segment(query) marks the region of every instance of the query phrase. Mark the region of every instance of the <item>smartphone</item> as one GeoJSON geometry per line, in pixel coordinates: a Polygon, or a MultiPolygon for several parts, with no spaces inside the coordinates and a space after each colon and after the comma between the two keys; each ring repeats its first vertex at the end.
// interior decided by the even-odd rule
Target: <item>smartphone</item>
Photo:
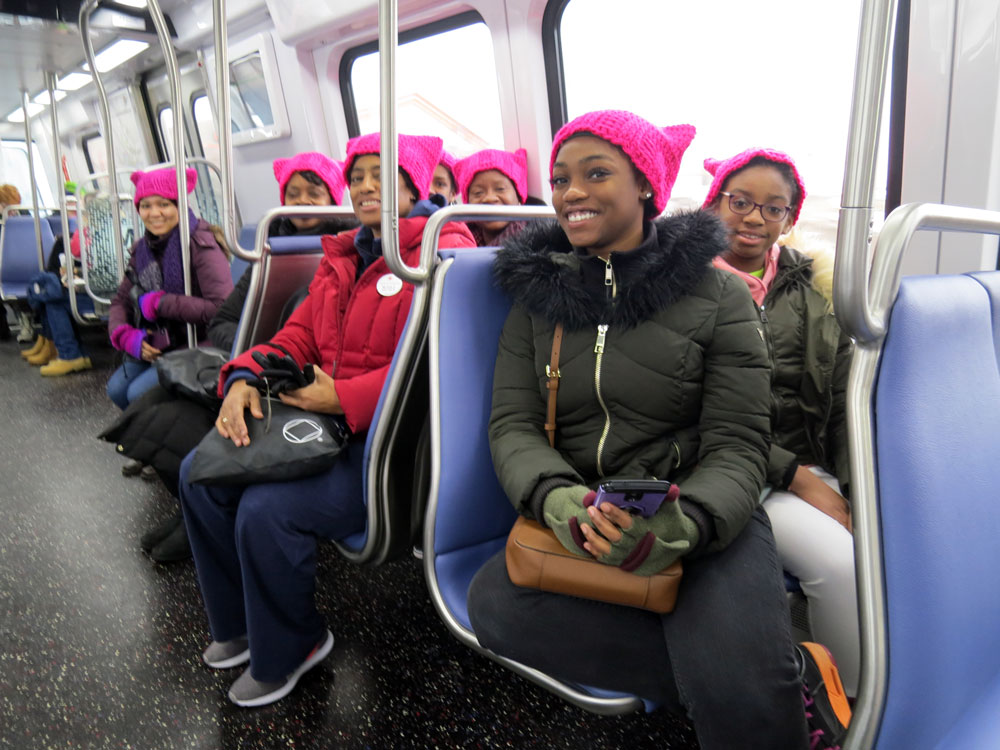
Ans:
{"type": "Polygon", "coordinates": [[[166,328],[156,328],[151,331],[151,335],[147,339],[147,340],[151,346],[161,351],[165,351],[169,349],[171,344],[171,338],[166,328]]]}
{"type": "Polygon", "coordinates": [[[599,485],[593,505],[599,508],[603,502],[608,502],[633,514],[648,518],[654,515],[664,502],[673,502],[679,497],[679,488],[670,481],[637,479],[638,480],[609,480],[599,485]]]}

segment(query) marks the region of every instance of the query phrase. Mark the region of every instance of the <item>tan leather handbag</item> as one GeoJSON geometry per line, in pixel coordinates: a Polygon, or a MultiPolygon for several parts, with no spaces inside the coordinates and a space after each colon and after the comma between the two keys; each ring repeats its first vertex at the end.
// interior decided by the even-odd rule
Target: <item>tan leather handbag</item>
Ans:
{"type": "MultiPolygon", "coordinates": [[[[508,537],[505,553],[506,565],[511,581],[516,585],[627,606],[637,607],[661,614],[671,612],[675,605],[682,574],[682,565],[679,559],[664,570],[651,576],[642,576],[574,554],[566,549],[551,530],[534,521],[519,516],[508,537]]],[[[551,447],[555,444],[556,418],[556,399],[560,375],[558,367],[563,328],[561,324],[556,325],[550,362],[546,369],[548,377],[548,404],[545,428],[551,447]]]]}

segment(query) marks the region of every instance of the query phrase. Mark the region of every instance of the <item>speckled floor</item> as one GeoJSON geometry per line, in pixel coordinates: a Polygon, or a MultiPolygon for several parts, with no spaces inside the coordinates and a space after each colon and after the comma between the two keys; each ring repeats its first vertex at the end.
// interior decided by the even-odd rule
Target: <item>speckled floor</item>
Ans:
{"type": "Polygon", "coordinates": [[[444,630],[427,597],[418,563],[408,558],[377,569],[357,568],[339,558],[329,544],[321,555],[319,601],[337,640],[331,656],[304,678],[294,694],[273,706],[247,710],[231,705],[224,694],[239,670],[217,672],[202,666],[199,656],[210,639],[191,562],[159,567],[138,548],[139,535],[173,510],[173,499],[158,485],[120,476],[121,460],[109,445],[92,437],[117,414],[103,392],[113,359],[97,330],[85,336],[96,365],[94,371],[53,379],[43,378],[19,357],[16,342],[0,342],[0,732],[0,748],[501,748],[695,748],[693,735],[683,722],[662,713],[609,718],[593,716],[562,702],[459,644],[444,630]]]}

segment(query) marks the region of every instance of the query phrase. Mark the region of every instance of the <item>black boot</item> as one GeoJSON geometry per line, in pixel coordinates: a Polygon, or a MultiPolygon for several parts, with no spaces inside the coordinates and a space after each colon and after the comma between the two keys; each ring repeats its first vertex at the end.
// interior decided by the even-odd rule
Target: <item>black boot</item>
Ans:
{"type": "Polygon", "coordinates": [[[142,549],[147,552],[151,552],[153,548],[168,537],[178,525],[183,525],[183,515],[179,512],[167,519],[146,533],[141,537],[140,542],[142,549]]]}
{"type": "Polygon", "coordinates": [[[185,526],[182,522],[162,541],[153,548],[150,554],[153,560],[160,563],[170,563],[189,559],[192,554],[185,526]]]}

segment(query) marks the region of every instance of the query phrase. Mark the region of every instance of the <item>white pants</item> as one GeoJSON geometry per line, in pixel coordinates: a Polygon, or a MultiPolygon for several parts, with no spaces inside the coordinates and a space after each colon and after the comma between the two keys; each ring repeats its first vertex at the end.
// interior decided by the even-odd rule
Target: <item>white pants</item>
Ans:
{"type": "MultiPolygon", "coordinates": [[[[798,579],[809,606],[809,617],[813,638],[831,651],[836,661],[845,690],[849,696],[856,696],[860,665],[860,642],[855,573],[853,536],[838,522],[789,491],[774,491],[764,500],[763,507],[769,516],[780,559],[785,570],[798,579]]],[[[811,471],[839,493],[839,484],[834,477],[819,467],[811,467],[811,471]]]]}

